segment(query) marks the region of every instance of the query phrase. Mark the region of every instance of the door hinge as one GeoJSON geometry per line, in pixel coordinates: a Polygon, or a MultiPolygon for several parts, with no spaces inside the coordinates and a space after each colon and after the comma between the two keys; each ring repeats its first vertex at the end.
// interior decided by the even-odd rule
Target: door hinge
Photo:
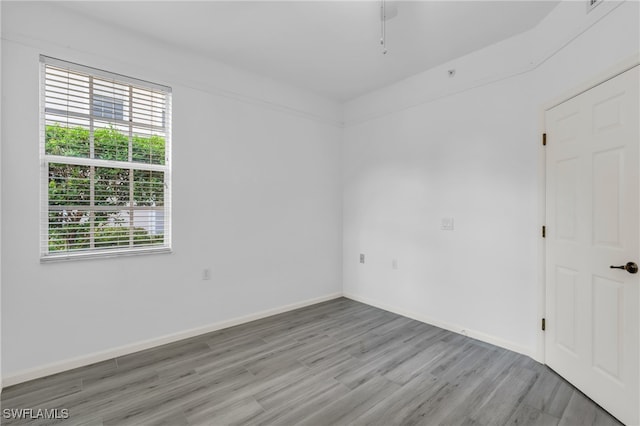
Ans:
{"type": "Polygon", "coordinates": [[[545,331],[546,329],[546,320],[547,319],[543,318],[542,317],[541,326],[542,331],[545,331]]]}
{"type": "Polygon", "coordinates": [[[545,146],[547,145],[547,135],[548,134],[544,133],[542,135],[542,145],[545,146]]]}
{"type": "Polygon", "coordinates": [[[546,226],[542,226],[542,237],[545,238],[546,238],[546,226]]]}

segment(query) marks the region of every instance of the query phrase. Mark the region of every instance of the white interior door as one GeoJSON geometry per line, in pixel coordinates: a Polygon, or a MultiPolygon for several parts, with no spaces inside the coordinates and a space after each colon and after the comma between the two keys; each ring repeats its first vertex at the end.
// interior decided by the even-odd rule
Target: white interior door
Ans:
{"type": "Polygon", "coordinates": [[[546,220],[547,228],[546,251],[546,312],[545,357],[548,365],[620,420],[628,425],[640,425],[639,367],[640,309],[639,274],[611,268],[633,262],[640,264],[639,156],[639,71],[637,66],[547,111],[544,116],[547,135],[546,160],[546,220]]]}

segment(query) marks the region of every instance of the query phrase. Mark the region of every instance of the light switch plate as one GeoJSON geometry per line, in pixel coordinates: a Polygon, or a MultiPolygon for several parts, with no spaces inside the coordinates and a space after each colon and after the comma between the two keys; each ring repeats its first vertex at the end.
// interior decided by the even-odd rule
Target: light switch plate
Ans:
{"type": "Polygon", "coordinates": [[[441,230],[445,230],[452,231],[454,230],[454,218],[450,217],[446,217],[441,219],[441,230]]]}

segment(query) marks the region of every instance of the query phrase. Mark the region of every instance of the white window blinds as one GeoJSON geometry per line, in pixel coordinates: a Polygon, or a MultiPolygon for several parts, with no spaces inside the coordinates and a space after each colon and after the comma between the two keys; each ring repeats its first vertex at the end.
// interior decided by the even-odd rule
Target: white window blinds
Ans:
{"type": "Polygon", "coordinates": [[[167,251],[171,248],[170,188],[171,90],[167,87],[47,57],[41,55],[41,165],[42,169],[41,232],[41,256],[43,260],[167,251]]]}

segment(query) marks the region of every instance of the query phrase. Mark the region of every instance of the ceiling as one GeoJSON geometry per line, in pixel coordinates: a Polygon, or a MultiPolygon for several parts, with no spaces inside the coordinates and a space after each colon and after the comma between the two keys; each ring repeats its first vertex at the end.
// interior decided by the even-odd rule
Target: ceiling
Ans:
{"type": "Polygon", "coordinates": [[[559,1],[386,1],[388,15],[398,14],[386,22],[387,55],[383,55],[379,41],[381,32],[380,1],[80,1],[62,2],[63,6],[89,17],[126,29],[175,47],[207,56],[215,60],[303,88],[337,101],[345,101],[403,79],[523,32],[533,27],[557,5],[559,1]]]}

